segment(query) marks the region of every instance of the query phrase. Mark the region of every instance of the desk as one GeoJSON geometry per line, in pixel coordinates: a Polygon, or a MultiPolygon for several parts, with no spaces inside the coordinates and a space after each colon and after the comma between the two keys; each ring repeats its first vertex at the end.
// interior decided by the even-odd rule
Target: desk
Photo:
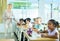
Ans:
{"type": "Polygon", "coordinates": [[[0,39],[0,41],[16,41],[13,39],[0,39]]]}
{"type": "MultiPolygon", "coordinates": [[[[24,33],[24,37],[26,37],[28,39],[28,41],[56,41],[56,39],[52,39],[52,38],[41,38],[40,36],[39,38],[35,38],[35,39],[31,37],[26,32],[26,31],[24,31],[24,29],[20,27],[18,27],[20,33],[17,35],[20,36],[20,37],[18,37],[19,39],[20,40],[21,37],[21,32],[23,32],[24,33]]],[[[25,29],[26,30],[26,29],[25,29]]],[[[24,40],[25,40],[25,39],[24,40]]]]}
{"type": "Polygon", "coordinates": [[[29,41],[56,41],[56,39],[48,38],[40,38],[42,37],[38,38],[35,38],[35,39],[31,37],[26,33],[24,31],[24,35],[28,40],[29,41]]]}

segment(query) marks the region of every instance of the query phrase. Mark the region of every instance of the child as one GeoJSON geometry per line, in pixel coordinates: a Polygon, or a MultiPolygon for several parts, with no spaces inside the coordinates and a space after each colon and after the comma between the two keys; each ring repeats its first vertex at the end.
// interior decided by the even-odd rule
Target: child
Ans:
{"type": "Polygon", "coordinates": [[[54,38],[58,40],[56,41],[58,41],[59,35],[59,34],[56,28],[57,27],[59,26],[59,23],[56,21],[52,19],[48,21],[48,30],[44,32],[48,32],[48,35],[46,35],[42,34],[43,37],[54,38]]]}
{"type": "MultiPolygon", "coordinates": [[[[26,24],[25,29],[28,30],[26,31],[30,33],[29,29],[30,31],[32,27],[32,23],[30,21],[32,20],[30,18],[26,18],[25,21],[25,26],[26,24]]],[[[25,36],[25,41],[28,41],[26,37],[25,36]]]]}
{"type": "Polygon", "coordinates": [[[43,28],[42,23],[41,25],[42,20],[39,16],[38,18],[35,18],[34,21],[33,30],[37,32],[44,30],[41,28],[43,28]]]}
{"type": "Polygon", "coordinates": [[[37,17],[37,23],[40,24],[42,23],[42,18],[41,17],[37,17]]]}
{"type": "Polygon", "coordinates": [[[26,24],[28,28],[32,28],[32,23],[30,21],[32,20],[30,18],[26,18],[26,24]]]}
{"type": "Polygon", "coordinates": [[[20,26],[24,24],[24,19],[19,19],[19,23],[16,24],[20,26]]]}

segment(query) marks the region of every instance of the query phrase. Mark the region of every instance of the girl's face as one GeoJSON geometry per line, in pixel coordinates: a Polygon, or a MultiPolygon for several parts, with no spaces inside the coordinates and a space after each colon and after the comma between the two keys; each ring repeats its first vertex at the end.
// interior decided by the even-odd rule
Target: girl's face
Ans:
{"type": "Polygon", "coordinates": [[[48,23],[48,29],[52,30],[53,29],[55,28],[54,24],[50,21],[48,23]]]}
{"type": "Polygon", "coordinates": [[[21,20],[20,23],[23,23],[25,21],[21,20]]]}
{"type": "Polygon", "coordinates": [[[30,22],[26,20],[26,23],[29,24],[30,22]]]}

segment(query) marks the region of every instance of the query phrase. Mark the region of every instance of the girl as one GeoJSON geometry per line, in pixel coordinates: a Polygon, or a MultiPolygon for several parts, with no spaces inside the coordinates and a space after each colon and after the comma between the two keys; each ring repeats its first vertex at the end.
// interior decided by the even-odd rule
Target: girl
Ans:
{"type": "Polygon", "coordinates": [[[33,28],[34,31],[38,32],[43,30],[43,28],[42,23],[41,25],[42,19],[39,17],[38,17],[34,19],[34,23],[33,28]]]}
{"type": "Polygon", "coordinates": [[[24,19],[20,18],[22,19],[19,19],[19,23],[17,23],[18,26],[22,26],[24,23],[24,19]]]}
{"type": "Polygon", "coordinates": [[[48,30],[44,32],[48,32],[48,35],[42,34],[43,37],[52,38],[58,39],[56,40],[58,41],[59,35],[59,34],[56,28],[57,27],[59,26],[59,23],[56,21],[52,19],[48,21],[48,30]]]}
{"type": "Polygon", "coordinates": [[[26,24],[27,28],[32,28],[31,18],[30,20],[30,18],[26,18],[25,22],[26,20],[26,24]]]}

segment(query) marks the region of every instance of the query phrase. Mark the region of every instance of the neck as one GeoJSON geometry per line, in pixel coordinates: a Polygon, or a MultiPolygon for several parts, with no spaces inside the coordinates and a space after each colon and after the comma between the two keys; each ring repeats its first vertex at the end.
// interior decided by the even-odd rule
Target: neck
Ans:
{"type": "Polygon", "coordinates": [[[51,29],[51,32],[55,30],[53,29],[51,29]]]}
{"type": "Polygon", "coordinates": [[[7,10],[12,10],[9,8],[7,8],[7,10]]]}

